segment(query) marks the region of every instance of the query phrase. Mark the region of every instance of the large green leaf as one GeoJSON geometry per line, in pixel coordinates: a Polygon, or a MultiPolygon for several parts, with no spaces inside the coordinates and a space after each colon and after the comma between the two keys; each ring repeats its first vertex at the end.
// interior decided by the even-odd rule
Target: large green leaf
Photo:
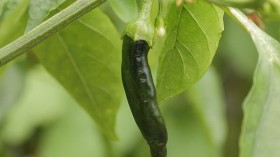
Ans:
{"type": "MultiPolygon", "coordinates": [[[[20,145],[27,141],[38,127],[44,127],[60,118],[66,111],[65,109],[67,109],[65,101],[71,99],[67,94],[63,88],[41,67],[36,67],[29,71],[26,75],[26,81],[22,93],[19,98],[17,102],[13,106],[5,117],[0,130],[0,143],[5,143],[8,145],[20,145]]],[[[11,77],[9,81],[15,81],[12,79],[17,79],[11,77]]],[[[18,83],[13,82],[14,86],[18,83]]]]}
{"type": "Polygon", "coordinates": [[[263,3],[263,0],[209,0],[207,1],[211,2],[224,5],[237,7],[242,8],[256,7],[259,6],[260,3],[263,3]]]}
{"type": "Polygon", "coordinates": [[[67,0],[30,0],[29,15],[29,17],[28,22],[26,27],[26,31],[29,31],[41,23],[48,15],[51,11],[55,9],[64,2],[67,0]]]}
{"type": "Polygon", "coordinates": [[[0,79],[2,79],[2,77],[6,69],[6,66],[2,67],[0,69],[0,79]]]}
{"type": "Polygon", "coordinates": [[[67,112],[55,123],[54,123],[44,131],[44,134],[40,138],[37,154],[38,157],[105,157],[106,148],[103,143],[103,139],[99,131],[94,124],[90,117],[84,112],[72,101],[66,101],[65,104],[68,103],[65,108],[67,112]]]}
{"type": "Polygon", "coordinates": [[[115,12],[118,16],[119,17],[125,22],[127,22],[131,21],[135,19],[138,13],[138,7],[136,1],[137,0],[109,0],[111,6],[115,12]]]}
{"type": "Polygon", "coordinates": [[[260,12],[263,17],[263,19],[268,20],[275,21],[279,21],[280,19],[280,1],[278,0],[266,0],[263,5],[264,6],[260,9],[259,13],[260,12]]]}
{"type": "Polygon", "coordinates": [[[223,150],[225,142],[226,136],[226,122],[225,109],[226,105],[222,89],[221,82],[214,68],[210,67],[209,69],[202,79],[195,85],[187,91],[187,96],[188,100],[192,102],[191,105],[195,110],[197,115],[201,121],[200,123],[205,128],[203,129],[207,136],[207,142],[209,149],[209,157],[211,156],[215,157],[219,157],[223,156],[223,150]]]}
{"type": "Polygon", "coordinates": [[[12,4],[13,8],[12,10],[6,10],[10,12],[5,15],[6,16],[0,23],[0,47],[1,47],[17,38],[18,37],[23,34],[25,27],[27,19],[27,11],[29,4],[29,0],[21,0],[20,2],[13,5],[12,4]]]}
{"type": "Polygon", "coordinates": [[[190,101],[192,101],[192,106],[195,110],[197,115],[201,121],[200,122],[204,129],[203,129],[207,137],[207,142],[209,149],[208,148],[209,153],[208,156],[219,157],[223,157],[224,146],[226,139],[227,130],[226,123],[226,114],[225,112],[226,104],[223,93],[222,83],[220,79],[216,70],[211,66],[203,77],[198,83],[194,85],[195,86],[186,92],[190,101]]]}
{"type": "Polygon", "coordinates": [[[15,103],[16,102],[17,102],[19,97],[22,93],[22,90],[24,86],[25,80],[22,69],[21,70],[18,64],[15,64],[6,69],[6,67],[1,67],[0,72],[0,124],[4,118],[6,114],[15,103]],[[5,72],[4,70],[5,68],[5,72]],[[3,72],[3,76],[2,74],[3,72]]]}
{"type": "Polygon", "coordinates": [[[207,70],[212,61],[214,55],[216,51],[223,29],[223,11],[222,11],[213,5],[202,0],[198,0],[195,4],[186,4],[181,7],[177,7],[174,2],[168,5],[170,6],[166,20],[167,34],[167,38],[165,42],[165,45],[161,54],[160,59],[157,77],[158,98],[161,101],[178,93],[189,87],[199,80],[207,70]]]}
{"type": "Polygon", "coordinates": [[[169,133],[168,150],[168,154],[173,157],[223,157],[223,148],[226,134],[225,117],[225,103],[223,97],[221,83],[217,76],[217,74],[213,68],[211,68],[198,83],[181,95],[170,100],[168,105],[164,105],[163,108],[165,118],[169,133]]]}
{"type": "Polygon", "coordinates": [[[230,12],[250,34],[259,52],[259,58],[254,77],[254,82],[250,92],[244,103],[244,116],[242,132],[240,140],[241,151],[240,152],[240,157],[280,157],[280,145],[278,139],[280,139],[280,127],[278,124],[280,117],[280,108],[279,104],[280,100],[280,52],[280,43],[265,33],[243,15],[239,10],[229,9],[230,12]]]}
{"type": "Polygon", "coordinates": [[[120,49],[121,45],[119,36],[114,26],[105,14],[98,10],[94,10],[65,29],[64,29],[36,48],[37,54],[40,60],[46,68],[69,92],[92,117],[99,125],[106,135],[107,135],[114,139],[116,136],[114,132],[116,111],[117,112],[122,94],[120,76],[120,63],[121,58],[120,49]]]}
{"type": "Polygon", "coordinates": [[[1,0],[0,3],[0,22],[7,17],[10,13],[14,11],[14,10],[21,1],[24,1],[22,0],[1,0]]]}

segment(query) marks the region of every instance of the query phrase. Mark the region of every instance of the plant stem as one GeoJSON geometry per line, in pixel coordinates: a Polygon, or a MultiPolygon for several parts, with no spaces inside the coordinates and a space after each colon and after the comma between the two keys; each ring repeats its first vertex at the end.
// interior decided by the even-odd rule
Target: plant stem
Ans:
{"type": "Polygon", "coordinates": [[[29,50],[43,41],[61,29],[72,23],[80,17],[88,12],[104,3],[107,0],[78,0],[72,4],[68,7],[52,17],[39,25],[39,26],[27,33],[11,43],[5,46],[0,49],[0,66],[2,66],[7,63],[14,59],[18,56],[29,50]]]}
{"type": "Polygon", "coordinates": [[[238,9],[237,9],[230,7],[221,7],[225,12],[229,16],[240,25],[243,29],[249,33],[250,33],[251,29],[250,31],[250,28],[247,27],[245,23],[248,23],[249,21],[247,17],[246,19],[246,16],[238,9]]]}
{"type": "Polygon", "coordinates": [[[154,0],[143,0],[142,5],[142,7],[139,15],[138,20],[141,20],[150,22],[150,14],[152,9],[153,1],[154,0]]]}
{"type": "Polygon", "coordinates": [[[219,5],[228,6],[240,8],[259,8],[261,4],[261,1],[264,1],[262,0],[250,0],[242,2],[234,2],[218,0],[208,0],[208,2],[213,3],[219,5]]]}

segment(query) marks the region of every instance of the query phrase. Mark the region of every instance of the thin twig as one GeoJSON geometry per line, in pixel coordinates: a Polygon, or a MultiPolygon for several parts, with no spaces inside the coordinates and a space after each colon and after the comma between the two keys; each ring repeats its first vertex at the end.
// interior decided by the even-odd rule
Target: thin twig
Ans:
{"type": "Polygon", "coordinates": [[[46,39],[61,29],[65,27],[73,22],[83,15],[92,10],[96,8],[105,2],[107,0],[78,0],[72,4],[68,7],[52,17],[39,25],[39,26],[27,33],[11,43],[5,46],[0,49],[0,66],[2,66],[7,63],[14,59],[20,55],[26,52],[46,39]]]}

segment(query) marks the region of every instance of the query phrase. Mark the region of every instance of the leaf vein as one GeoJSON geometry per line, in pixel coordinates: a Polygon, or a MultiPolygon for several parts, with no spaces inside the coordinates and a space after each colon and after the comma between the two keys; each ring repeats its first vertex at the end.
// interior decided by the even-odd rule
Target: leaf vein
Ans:
{"type": "MultiPolygon", "coordinates": [[[[273,66],[273,65],[272,63],[269,70],[270,74],[270,79],[268,80],[270,83],[268,94],[264,104],[261,116],[260,121],[256,129],[256,131],[255,136],[257,137],[259,133],[259,129],[262,125],[264,121],[264,118],[267,112],[269,105],[266,105],[270,103],[268,102],[271,102],[272,94],[274,92],[272,92],[274,88],[274,73],[272,72],[273,66]]],[[[251,154],[255,154],[255,149],[257,141],[257,138],[255,138],[255,142],[253,144],[253,153],[251,154]]]]}
{"type": "MultiPolygon", "coordinates": [[[[164,70],[164,72],[163,77],[160,78],[167,78],[165,77],[166,75],[168,70],[167,69],[167,68],[164,70]]],[[[161,87],[164,81],[164,79],[161,79],[161,80],[158,85],[158,87],[161,87]]],[[[167,67],[169,66],[170,62],[170,61],[169,57],[168,60],[166,62],[167,67]]],[[[163,61],[167,56],[168,55],[169,55],[167,52],[166,54],[163,58],[163,61]]]]}
{"type": "Polygon", "coordinates": [[[183,63],[183,72],[182,79],[184,84],[185,80],[184,82],[185,79],[184,78],[186,71],[185,62],[181,53],[179,49],[177,48],[179,47],[174,47],[176,48],[181,59],[183,63]]]}
{"type": "Polygon", "coordinates": [[[78,66],[74,60],[72,55],[71,54],[71,53],[66,44],[58,32],[57,35],[58,33],[58,38],[61,43],[63,46],[69,59],[71,62],[80,80],[85,90],[87,95],[88,95],[90,102],[91,103],[93,108],[95,108],[95,105],[92,104],[94,104],[98,105],[96,101],[92,96],[92,94],[88,87],[83,75],[82,76],[82,72],[79,70],[78,66]]]}
{"type": "Polygon", "coordinates": [[[207,34],[202,28],[202,27],[195,17],[189,10],[185,5],[184,7],[186,11],[187,9],[187,11],[192,18],[194,20],[198,27],[202,32],[205,36],[207,43],[208,53],[208,57],[210,61],[211,57],[210,59],[211,54],[209,53],[211,53],[209,41],[207,34]]]}
{"type": "Polygon", "coordinates": [[[198,61],[197,60],[192,53],[188,47],[180,41],[178,39],[178,43],[184,47],[190,54],[194,60],[197,66],[198,68],[199,66],[198,61]]]}

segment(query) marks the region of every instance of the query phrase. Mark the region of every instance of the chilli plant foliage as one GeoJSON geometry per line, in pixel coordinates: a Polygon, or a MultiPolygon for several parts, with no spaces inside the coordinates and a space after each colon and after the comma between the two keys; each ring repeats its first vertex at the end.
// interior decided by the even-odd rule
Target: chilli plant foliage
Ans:
{"type": "MultiPolygon", "coordinates": [[[[145,39],[151,47],[149,58],[157,93],[157,99],[161,108],[166,107],[160,105],[167,102],[181,103],[171,98],[177,95],[184,95],[188,102],[193,104],[194,113],[190,112],[190,116],[197,115],[199,120],[183,123],[187,119],[181,119],[183,125],[195,126],[198,122],[202,123],[207,135],[206,143],[212,143],[213,147],[209,147],[207,157],[222,156],[222,151],[226,129],[221,119],[224,118],[223,103],[215,95],[219,82],[216,77],[214,68],[211,64],[219,45],[224,29],[224,14],[234,21],[250,35],[258,54],[258,60],[254,73],[252,86],[242,105],[244,114],[239,142],[239,157],[280,157],[280,127],[279,123],[280,115],[280,43],[262,30],[264,23],[280,21],[280,0],[274,0],[119,0],[0,0],[0,78],[4,79],[15,65],[19,65],[24,73],[40,64],[58,81],[71,96],[92,118],[106,139],[114,140],[119,139],[115,129],[119,124],[115,122],[122,100],[126,101],[121,79],[121,72],[122,42],[124,33],[130,34],[136,32],[141,37],[144,30],[149,29],[145,39]],[[151,22],[151,28],[147,28],[139,23],[130,30],[126,30],[128,23],[133,23],[137,18],[143,4],[148,1],[152,3],[152,8],[144,13],[150,17],[144,19],[151,22]]],[[[5,80],[12,82],[11,86],[23,81],[25,77],[21,74],[5,80]]],[[[4,102],[0,100],[0,122],[2,122],[5,116],[4,102]]],[[[167,156],[176,156],[171,143],[168,147],[167,156]]],[[[187,135],[193,142],[186,146],[190,149],[197,143],[192,135],[187,135]]],[[[168,111],[172,112],[172,105],[162,113],[168,117],[168,111]]],[[[18,97],[22,91],[17,90],[13,91],[14,97],[18,97]]],[[[4,86],[0,81],[0,93],[5,93],[4,86]]],[[[174,143],[171,129],[168,142],[174,143]]],[[[11,104],[16,102],[15,98],[7,101],[11,104]]],[[[46,93],[45,101],[52,102],[46,93]]],[[[1,94],[0,99],[4,99],[8,95],[1,94]]],[[[171,124],[167,118],[167,131],[171,124]]],[[[249,57],[245,52],[243,58],[249,57]]],[[[200,132],[199,128],[196,132],[200,132]]]]}

